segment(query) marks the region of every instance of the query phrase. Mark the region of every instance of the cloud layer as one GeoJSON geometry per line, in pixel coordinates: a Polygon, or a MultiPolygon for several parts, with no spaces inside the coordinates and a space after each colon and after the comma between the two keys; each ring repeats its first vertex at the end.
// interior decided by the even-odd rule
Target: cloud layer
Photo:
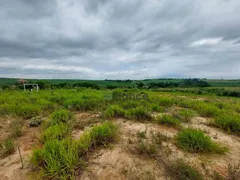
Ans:
{"type": "Polygon", "coordinates": [[[173,0],[97,0],[41,0],[0,0],[0,77],[47,78],[101,79],[133,79],[175,77],[230,78],[240,78],[240,22],[239,18],[240,0],[183,0],[179,1],[173,0]]]}

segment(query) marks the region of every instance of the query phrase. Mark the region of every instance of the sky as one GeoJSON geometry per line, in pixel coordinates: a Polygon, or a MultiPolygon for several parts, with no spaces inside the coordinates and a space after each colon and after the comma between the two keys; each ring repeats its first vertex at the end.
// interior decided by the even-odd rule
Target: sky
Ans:
{"type": "Polygon", "coordinates": [[[183,78],[240,79],[240,0],[118,0],[0,0],[0,77],[48,79],[136,79],[161,78],[183,78]]]}

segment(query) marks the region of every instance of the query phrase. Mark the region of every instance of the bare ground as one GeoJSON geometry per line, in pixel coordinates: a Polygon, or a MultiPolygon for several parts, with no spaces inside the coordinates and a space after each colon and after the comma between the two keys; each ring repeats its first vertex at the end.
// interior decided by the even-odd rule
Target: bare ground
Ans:
{"type": "MultiPolygon", "coordinates": [[[[235,164],[240,162],[240,137],[225,132],[217,128],[209,126],[210,119],[199,117],[194,117],[190,123],[181,124],[185,127],[189,126],[202,129],[207,134],[216,142],[223,144],[229,148],[229,152],[223,155],[213,154],[194,154],[182,151],[175,145],[174,136],[178,133],[178,129],[166,127],[167,126],[150,123],[143,123],[121,119],[112,120],[119,124],[121,132],[118,142],[106,148],[99,149],[89,154],[87,165],[81,173],[76,179],[83,180],[103,180],[107,179],[118,180],[123,180],[127,179],[131,180],[136,179],[171,179],[171,178],[166,170],[166,164],[174,161],[178,159],[183,159],[189,164],[198,169],[201,173],[205,175],[205,179],[213,179],[213,172],[215,171],[221,175],[227,176],[228,164],[235,164]],[[151,132],[160,133],[169,138],[168,140],[163,142],[162,147],[158,150],[157,158],[151,158],[135,154],[130,150],[132,145],[128,142],[135,139],[137,132],[142,132],[146,132],[146,136],[149,137],[151,132]]],[[[25,125],[24,135],[17,140],[24,160],[24,169],[21,168],[21,163],[18,151],[16,149],[15,153],[3,159],[0,159],[0,180],[9,180],[13,179],[20,180],[30,179],[29,174],[30,169],[28,165],[29,157],[33,149],[33,145],[37,143],[40,132],[40,128],[30,128],[25,125]]],[[[76,123],[84,123],[81,125],[75,128],[72,135],[75,138],[79,138],[82,132],[101,121],[98,114],[80,113],[75,116],[76,123]]],[[[8,133],[9,120],[1,124],[0,131],[0,140],[4,139],[8,133]]]]}

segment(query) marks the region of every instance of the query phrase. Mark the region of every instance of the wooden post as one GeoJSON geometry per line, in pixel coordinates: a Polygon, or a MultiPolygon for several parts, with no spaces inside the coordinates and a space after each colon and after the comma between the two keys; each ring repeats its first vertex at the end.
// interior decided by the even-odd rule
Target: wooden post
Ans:
{"type": "Polygon", "coordinates": [[[22,165],[22,170],[24,167],[23,161],[22,157],[19,145],[19,143],[17,143],[18,150],[21,161],[22,165]]]}

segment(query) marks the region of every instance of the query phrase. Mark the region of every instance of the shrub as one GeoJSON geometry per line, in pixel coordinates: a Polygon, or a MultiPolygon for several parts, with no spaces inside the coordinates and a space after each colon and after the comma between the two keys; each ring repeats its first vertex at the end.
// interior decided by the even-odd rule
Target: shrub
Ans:
{"type": "Polygon", "coordinates": [[[139,108],[130,109],[127,111],[126,112],[126,117],[131,119],[135,119],[139,121],[151,121],[152,119],[152,117],[148,111],[142,107],[137,107],[139,108]]]}
{"type": "Polygon", "coordinates": [[[177,144],[178,146],[190,152],[210,152],[223,153],[227,151],[227,148],[220,145],[212,141],[210,137],[204,134],[203,131],[196,129],[188,128],[183,130],[176,136],[177,144]]]}
{"type": "Polygon", "coordinates": [[[62,109],[63,110],[58,110],[52,113],[51,118],[50,116],[51,122],[50,120],[50,125],[56,125],[62,122],[63,123],[70,123],[70,121],[71,121],[73,117],[70,111],[62,109]]]}
{"type": "Polygon", "coordinates": [[[70,126],[65,124],[61,122],[60,124],[54,125],[51,126],[46,129],[42,132],[41,137],[42,142],[44,142],[48,140],[60,140],[65,138],[65,137],[70,135],[71,131],[71,130],[70,126]]]}
{"type": "Polygon", "coordinates": [[[182,160],[181,161],[180,159],[176,161],[169,166],[169,169],[173,174],[176,178],[176,179],[183,180],[202,180],[204,179],[202,174],[196,169],[192,167],[186,163],[182,160]]]}
{"type": "Polygon", "coordinates": [[[125,112],[120,106],[116,105],[111,105],[113,106],[109,106],[105,113],[105,117],[107,118],[116,117],[124,117],[125,112]]]}
{"type": "Polygon", "coordinates": [[[240,119],[239,117],[235,115],[229,114],[225,113],[227,114],[222,114],[217,116],[214,120],[214,122],[216,126],[225,130],[229,132],[229,131],[233,132],[237,134],[240,134],[240,119]]]}
{"type": "Polygon", "coordinates": [[[11,138],[7,138],[2,142],[4,143],[0,144],[0,155],[1,157],[5,157],[13,153],[14,153],[15,149],[13,140],[11,138]]]}
{"type": "Polygon", "coordinates": [[[163,124],[171,127],[178,127],[180,125],[180,121],[176,118],[172,116],[166,115],[161,116],[157,117],[157,121],[159,124],[163,124]]]}

